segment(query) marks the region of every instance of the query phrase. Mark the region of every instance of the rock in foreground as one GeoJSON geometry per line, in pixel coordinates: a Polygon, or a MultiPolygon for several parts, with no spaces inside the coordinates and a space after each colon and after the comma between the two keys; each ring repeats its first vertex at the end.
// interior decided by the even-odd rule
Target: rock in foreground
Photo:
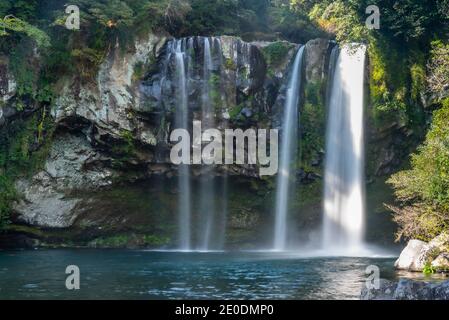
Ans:
{"type": "Polygon", "coordinates": [[[437,271],[449,271],[449,233],[443,233],[427,243],[419,240],[410,240],[405,249],[401,252],[400,256],[395,263],[395,269],[417,272],[422,272],[426,265],[430,266],[437,271]]]}

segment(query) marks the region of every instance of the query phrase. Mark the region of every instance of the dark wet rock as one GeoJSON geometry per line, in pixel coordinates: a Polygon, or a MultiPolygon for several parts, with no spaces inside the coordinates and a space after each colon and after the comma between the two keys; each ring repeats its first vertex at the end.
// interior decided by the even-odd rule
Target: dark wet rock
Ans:
{"type": "Polygon", "coordinates": [[[320,166],[321,162],[321,159],[317,158],[313,158],[311,162],[311,165],[315,167],[320,166]]]}
{"type": "Polygon", "coordinates": [[[449,300],[449,281],[447,281],[433,287],[432,292],[433,290],[433,299],[436,300],[449,300]]]}
{"type": "Polygon", "coordinates": [[[245,116],[246,118],[250,118],[253,114],[252,110],[248,108],[244,108],[241,110],[241,114],[245,116]]]}
{"type": "Polygon", "coordinates": [[[398,283],[396,288],[394,292],[393,298],[396,300],[429,300],[433,298],[432,286],[425,282],[421,282],[413,281],[405,279],[401,279],[398,283]]]}
{"type": "Polygon", "coordinates": [[[327,53],[329,49],[330,42],[325,39],[314,39],[307,42],[305,51],[306,55],[305,60],[305,74],[307,82],[320,82],[325,76],[326,68],[326,59],[327,53]]]}
{"type": "Polygon", "coordinates": [[[393,300],[393,295],[395,291],[397,285],[398,284],[391,281],[383,279],[380,279],[380,284],[378,289],[374,288],[369,288],[365,285],[362,290],[360,299],[363,300],[393,300]]]}
{"type": "Polygon", "coordinates": [[[405,279],[400,279],[399,282],[394,282],[382,279],[381,278],[379,287],[378,289],[370,287],[371,288],[363,287],[360,298],[362,300],[447,300],[449,297],[449,281],[439,282],[431,283],[433,282],[416,281],[405,279]]]}
{"type": "Polygon", "coordinates": [[[237,212],[239,213],[234,214],[230,217],[228,227],[238,229],[246,229],[253,230],[257,225],[259,221],[259,217],[258,215],[251,212],[242,210],[243,211],[237,212]]]}
{"type": "Polygon", "coordinates": [[[7,119],[15,114],[16,110],[9,105],[12,99],[16,94],[17,83],[16,82],[13,75],[9,71],[8,59],[6,57],[0,56],[0,126],[6,123],[7,119]]]}

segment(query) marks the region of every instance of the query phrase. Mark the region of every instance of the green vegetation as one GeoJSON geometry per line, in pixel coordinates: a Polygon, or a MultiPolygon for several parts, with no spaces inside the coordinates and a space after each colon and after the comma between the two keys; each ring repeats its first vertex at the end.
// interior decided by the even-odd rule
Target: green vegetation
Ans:
{"type": "Polygon", "coordinates": [[[112,147],[111,151],[116,155],[113,161],[113,166],[120,168],[125,168],[127,163],[136,157],[137,153],[137,150],[133,134],[132,132],[123,129],[120,133],[121,140],[116,142],[112,147]]]}
{"type": "Polygon", "coordinates": [[[268,65],[269,69],[277,67],[284,61],[287,55],[292,48],[293,47],[291,43],[287,42],[278,41],[270,44],[262,49],[262,52],[268,65]]]}
{"type": "Polygon", "coordinates": [[[115,248],[138,247],[159,247],[168,244],[170,241],[170,239],[166,237],[162,237],[154,235],[147,235],[125,234],[121,234],[108,237],[103,237],[92,240],[89,244],[89,246],[103,248],[115,248]]]}
{"type": "Polygon", "coordinates": [[[17,194],[14,187],[14,182],[19,178],[29,176],[41,169],[44,164],[48,154],[51,143],[51,138],[53,131],[53,123],[47,116],[44,108],[42,114],[37,113],[27,120],[18,120],[8,126],[0,131],[0,231],[8,221],[11,210],[11,202],[17,199],[17,194]]]}
{"type": "Polygon", "coordinates": [[[0,20],[0,36],[8,36],[12,32],[17,32],[26,34],[30,38],[36,41],[37,45],[40,47],[48,47],[50,44],[50,39],[46,33],[39,29],[18,18],[17,18],[12,15],[9,15],[0,20]]]}
{"type": "Polygon", "coordinates": [[[209,82],[208,84],[210,88],[209,97],[215,110],[219,110],[222,106],[221,99],[222,98],[221,93],[221,79],[220,75],[213,73],[212,73],[210,77],[209,82]]]}
{"type": "Polygon", "coordinates": [[[305,185],[302,185],[299,187],[298,198],[302,207],[306,207],[312,205],[316,205],[322,197],[322,195],[323,185],[321,180],[320,180],[313,183],[305,185]]]}
{"type": "Polygon", "coordinates": [[[9,218],[11,210],[11,204],[14,199],[16,199],[16,192],[14,188],[11,179],[3,175],[0,175],[0,230],[4,229],[9,222],[9,218]]]}
{"type": "Polygon", "coordinates": [[[268,24],[272,32],[283,35],[281,36],[290,41],[298,43],[304,43],[310,39],[320,37],[327,37],[326,31],[320,28],[319,25],[310,18],[309,13],[315,4],[319,4],[321,1],[276,0],[271,2],[271,6],[267,9],[268,24]]]}
{"type": "Polygon", "coordinates": [[[160,246],[165,245],[169,243],[170,239],[166,237],[159,237],[155,235],[144,235],[143,237],[143,241],[145,245],[152,246],[160,246]]]}
{"type": "Polygon", "coordinates": [[[432,41],[431,46],[430,57],[428,65],[429,74],[427,79],[429,92],[436,94],[440,94],[446,90],[449,83],[449,72],[448,74],[449,66],[449,44],[447,38],[446,41],[438,40],[432,41]]]}
{"type": "Polygon", "coordinates": [[[117,248],[126,247],[127,244],[130,238],[126,235],[117,235],[113,236],[104,238],[99,238],[93,241],[91,245],[95,247],[110,247],[117,248]]]}
{"type": "Polygon", "coordinates": [[[319,169],[310,167],[310,164],[320,158],[320,153],[325,149],[325,123],[326,125],[325,107],[323,99],[323,95],[322,82],[317,83],[308,83],[305,88],[305,102],[301,112],[301,133],[302,138],[300,144],[301,159],[300,160],[302,168],[309,172],[314,172],[319,169]]]}
{"type": "MultiPolygon", "coordinates": [[[[364,5],[364,1],[352,1],[339,0],[335,1],[321,1],[314,3],[309,12],[309,18],[317,24],[322,29],[329,33],[335,34],[336,40],[341,43],[348,42],[365,42],[367,38],[368,33],[363,21],[363,17],[359,10],[367,7],[364,5]]],[[[300,10],[304,8],[304,6],[309,5],[313,1],[294,1],[294,6],[296,10],[300,10]]]]}
{"type": "Polygon", "coordinates": [[[137,81],[137,80],[142,78],[144,75],[145,70],[144,69],[144,64],[142,62],[138,62],[134,67],[134,72],[132,78],[133,81],[137,81]]]}
{"type": "Polygon", "coordinates": [[[431,263],[427,262],[429,263],[426,263],[424,267],[422,272],[424,273],[422,274],[429,275],[434,274],[436,270],[431,266],[431,263]]]}
{"type": "Polygon", "coordinates": [[[227,58],[225,61],[225,68],[229,70],[236,71],[237,69],[237,67],[235,63],[232,58],[227,58]]]}
{"type": "Polygon", "coordinates": [[[449,119],[449,99],[444,99],[442,108],[434,112],[432,127],[428,134],[424,143],[412,157],[411,162],[411,169],[399,172],[391,177],[389,183],[393,185],[397,199],[403,203],[405,207],[396,209],[396,220],[401,228],[398,234],[399,238],[403,236],[409,238],[413,237],[425,240],[429,240],[449,228],[449,129],[447,125],[447,119],[449,119]]]}
{"type": "Polygon", "coordinates": [[[237,120],[238,116],[240,115],[241,111],[242,110],[244,106],[241,104],[239,105],[231,107],[229,113],[231,121],[232,120],[237,120]]]}

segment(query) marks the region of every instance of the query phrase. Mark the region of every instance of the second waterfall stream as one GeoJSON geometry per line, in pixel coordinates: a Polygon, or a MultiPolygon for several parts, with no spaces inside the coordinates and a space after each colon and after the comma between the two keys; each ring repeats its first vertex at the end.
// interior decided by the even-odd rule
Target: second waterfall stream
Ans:
{"type": "Polygon", "coordinates": [[[289,80],[283,114],[282,124],[282,130],[278,173],[276,191],[275,216],[274,243],[274,249],[278,251],[286,250],[288,236],[287,223],[287,214],[289,207],[289,196],[294,186],[295,176],[295,163],[297,159],[299,116],[299,107],[301,88],[302,68],[305,49],[303,45],[297,52],[289,80]]]}
{"type": "Polygon", "coordinates": [[[331,62],[330,79],[331,83],[328,106],[324,192],[323,249],[328,253],[339,255],[347,255],[356,254],[363,249],[363,244],[365,209],[364,201],[365,195],[364,156],[364,88],[365,55],[366,47],[359,45],[346,45],[339,49],[335,48],[332,55],[337,61],[331,62]]]}

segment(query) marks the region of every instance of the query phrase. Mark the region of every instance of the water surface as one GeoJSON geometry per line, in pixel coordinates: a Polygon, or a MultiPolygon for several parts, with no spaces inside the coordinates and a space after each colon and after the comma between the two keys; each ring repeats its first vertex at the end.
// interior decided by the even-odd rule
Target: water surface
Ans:
{"type": "Polygon", "coordinates": [[[0,299],[7,299],[249,299],[357,299],[366,280],[365,270],[368,265],[377,265],[380,269],[382,278],[394,279],[398,277],[392,267],[395,258],[308,257],[270,252],[211,252],[207,253],[177,252],[164,252],[129,250],[40,250],[6,251],[0,252],[0,299]],[[77,291],[70,291],[65,288],[65,270],[67,265],[77,265],[81,271],[81,289],[77,291]]]}

